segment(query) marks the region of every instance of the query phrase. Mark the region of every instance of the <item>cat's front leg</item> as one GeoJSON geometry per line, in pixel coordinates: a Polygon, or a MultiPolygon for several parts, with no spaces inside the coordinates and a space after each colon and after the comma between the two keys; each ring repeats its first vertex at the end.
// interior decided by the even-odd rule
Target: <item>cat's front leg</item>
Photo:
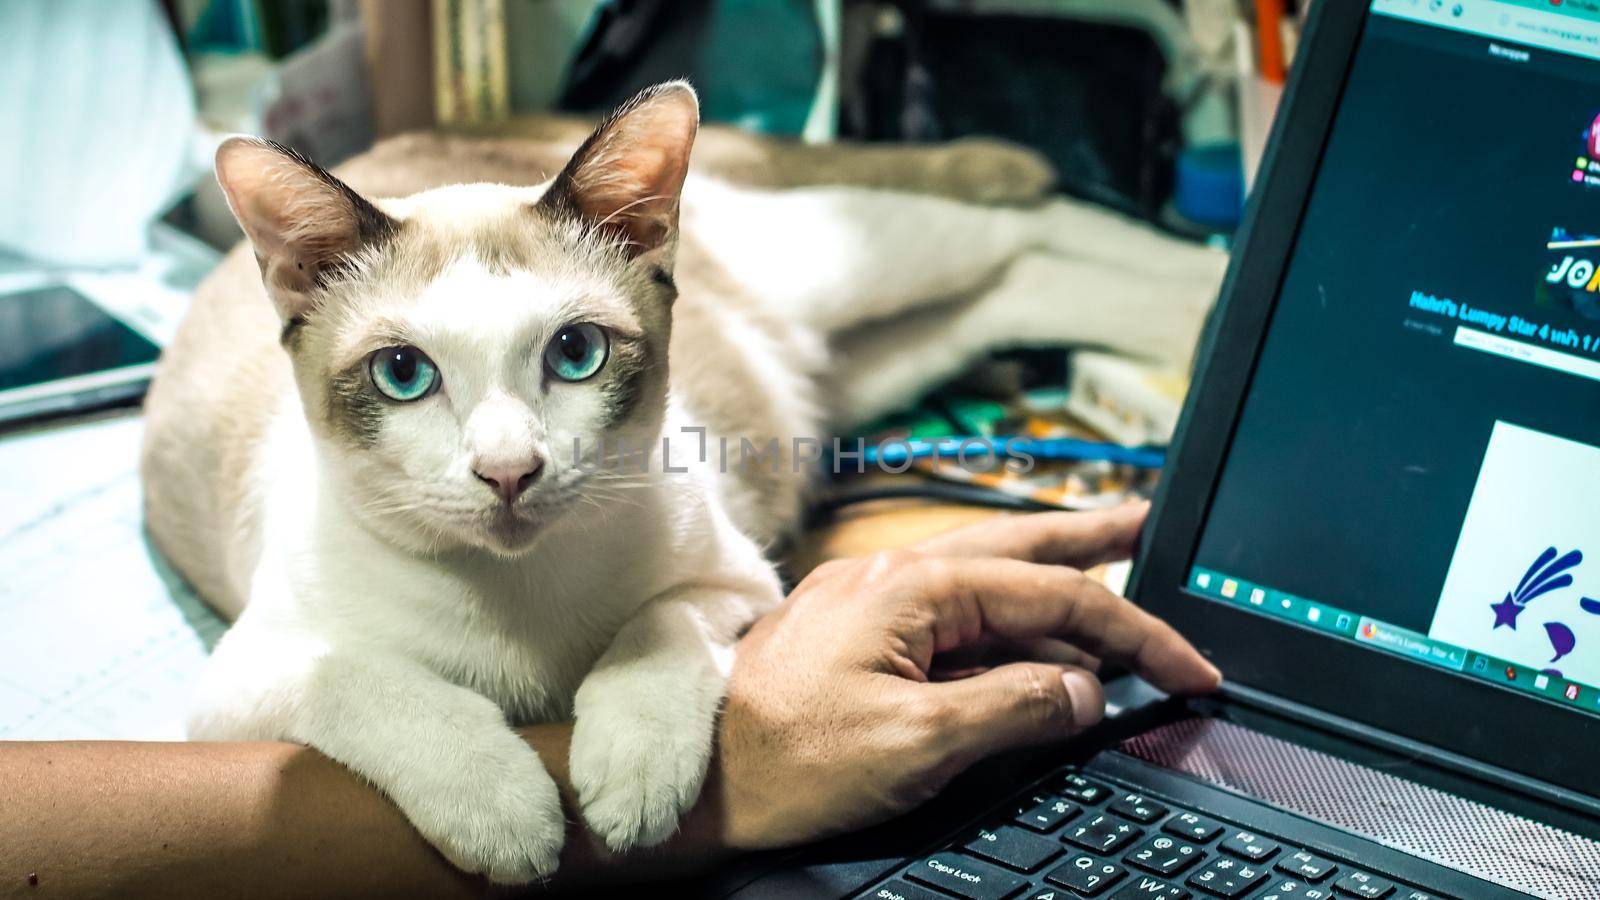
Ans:
{"type": "Polygon", "coordinates": [[[586,822],[614,851],[657,844],[674,834],[681,817],[698,799],[710,759],[717,716],[738,632],[782,597],[776,582],[756,579],[746,588],[683,586],[648,602],[622,629],[575,695],[576,722],[571,752],[571,774],[586,822]]]}
{"type": "Polygon", "coordinates": [[[192,739],[286,739],[309,745],[336,760],[385,792],[420,833],[457,867],[501,883],[522,884],[550,875],[557,867],[566,827],[558,788],[537,754],[508,725],[500,709],[486,697],[444,680],[420,664],[380,650],[362,647],[307,648],[306,643],[254,633],[246,625],[229,634],[213,657],[202,704],[191,715],[192,739]]]}

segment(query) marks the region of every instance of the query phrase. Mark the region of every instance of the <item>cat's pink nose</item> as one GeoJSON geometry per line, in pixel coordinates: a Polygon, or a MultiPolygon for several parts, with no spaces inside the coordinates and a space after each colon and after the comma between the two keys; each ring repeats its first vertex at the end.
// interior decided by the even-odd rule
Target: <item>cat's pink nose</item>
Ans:
{"type": "Polygon", "coordinates": [[[539,478],[543,469],[543,460],[535,456],[514,464],[489,465],[481,464],[474,467],[473,472],[476,477],[494,490],[501,499],[509,505],[539,478]]]}

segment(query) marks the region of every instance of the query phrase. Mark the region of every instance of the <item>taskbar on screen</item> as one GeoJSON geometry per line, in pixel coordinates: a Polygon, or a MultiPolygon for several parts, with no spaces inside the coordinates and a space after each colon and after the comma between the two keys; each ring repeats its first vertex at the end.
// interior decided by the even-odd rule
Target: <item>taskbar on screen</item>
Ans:
{"type": "Polygon", "coordinates": [[[1462,673],[1591,712],[1600,713],[1600,689],[1563,678],[1558,675],[1432,639],[1424,635],[1371,618],[1198,566],[1192,568],[1187,587],[1190,593],[1357,642],[1416,661],[1462,673]]]}

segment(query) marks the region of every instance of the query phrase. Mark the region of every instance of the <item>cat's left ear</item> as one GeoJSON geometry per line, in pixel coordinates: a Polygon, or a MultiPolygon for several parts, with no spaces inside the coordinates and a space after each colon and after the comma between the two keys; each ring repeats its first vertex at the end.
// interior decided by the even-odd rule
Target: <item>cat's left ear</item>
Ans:
{"type": "Polygon", "coordinates": [[[538,206],[558,214],[571,215],[620,242],[631,259],[646,258],[669,272],[676,243],[680,197],[699,120],[698,98],[687,82],[673,81],[645,90],[613,113],[587,139],[541,199],[538,206]]]}

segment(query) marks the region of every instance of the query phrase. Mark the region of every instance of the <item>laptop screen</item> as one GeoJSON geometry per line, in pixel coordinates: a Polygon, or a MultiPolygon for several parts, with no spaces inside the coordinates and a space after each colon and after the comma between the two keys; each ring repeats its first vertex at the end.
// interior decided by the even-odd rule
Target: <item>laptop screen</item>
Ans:
{"type": "Polygon", "coordinates": [[[1600,4],[1590,0],[1377,0],[1368,16],[1237,427],[1188,575],[1188,592],[1440,668],[1600,716],[1600,4]]]}

